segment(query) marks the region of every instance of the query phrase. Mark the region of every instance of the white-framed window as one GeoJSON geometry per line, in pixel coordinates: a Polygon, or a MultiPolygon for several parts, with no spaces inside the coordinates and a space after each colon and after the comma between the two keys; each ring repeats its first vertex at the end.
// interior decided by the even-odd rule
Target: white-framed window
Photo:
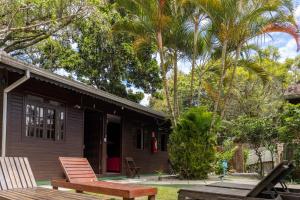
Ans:
{"type": "Polygon", "coordinates": [[[64,105],[58,102],[51,101],[47,101],[42,98],[30,95],[27,95],[25,103],[25,136],[29,138],[37,138],[55,141],[63,141],[65,137],[65,109],[64,105]]]}

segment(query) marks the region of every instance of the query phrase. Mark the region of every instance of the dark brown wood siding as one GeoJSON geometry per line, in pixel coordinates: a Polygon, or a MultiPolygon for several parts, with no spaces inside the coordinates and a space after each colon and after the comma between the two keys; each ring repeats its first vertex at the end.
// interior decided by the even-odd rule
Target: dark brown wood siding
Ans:
{"type": "Polygon", "coordinates": [[[55,177],[62,177],[62,171],[58,161],[58,156],[82,156],[83,120],[83,111],[68,107],[67,106],[66,113],[67,117],[66,124],[66,138],[64,142],[47,141],[47,140],[32,138],[25,138],[23,127],[24,127],[22,118],[24,109],[23,96],[19,94],[10,94],[8,98],[8,122],[7,133],[8,131],[7,140],[7,156],[19,156],[28,157],[32,167],[36,179],[41,180],[46,180],[55,177]]]}
{"type": "Polygon", "coordinates": [[[30,80],[10,93],[8,96],[8,108],[7,139],[7,156],[23,156],[28,157],[36,179],[41,180],[48,180],[55,177],[62,177],[63,175],[62,170],[58,161],[58,156],[73,156],[82,157],[83,155],[84,111],[73,107],[75,103],[80,101],[80,96],[76,97],[72,92],[47,83],[41,82],[34,80],[30,80]],[[36,95],[40,95],[44,97],[64,102],[66,106],[66,127],[65,140],[61,142],[58,142],[35,138],[26,138],[24,131],[24,121],[25,103],[24,98],[28,93],[32,93],[36,95]]]}
{"type": "Polygon", "coordinates": [[[163,170],[164,172],[168,172],[168,153],[165,151],[160,151],[159,149],[157,153],[151,153],[151,133],[153,130],[156,134],[156,138],[158,136],[157,127],[154,120],[150,118],[144,118],[140,116],[139,120],[135,120],[130,117],[124,116],[123,121],[122,148],[123,161],[122,170],[123,174],[126,173],[126,166],[124,161],[125,157],[132,157],[135,161],[137,166],[141,167],[141,173],[147,174],[151,173],[155,173],[159,170],[163,170]],[[136,136],[137,130],[142,123],[147,127],[148,131],[144,137],[146,137],[144,145],[145,145],[143,150],[136,148],[136,136]]]}
{"type": "MultiPolygon", "coordinates": [[[[146,124],[149,129],[157,132],[157,128],[155,119],[121,107],[114,104],[80,94],[68,89],[65,89],[56,85],[34,79],[31,79],[21,86],[9,93],[8,100],[7,148],[7,156],[23,156],[28,157],[33,169],[35,177],[39,180],[48,180],[52,178],[63,176],[61,167],[58,161],[58,156],[72,156],[83,157],[84,127],[84,109],[88,108],[97,110],[103,113],[104,122],[106,122],[106,114],[115,114],[121,117],[122,123],[122,173],[126,173],[124,159],[127,156],[133,157],[137,163],[141,168],[141,173],[155,173],[156,170],[167,169],[167,161],[168,157],[167,152],[160,152],[152,154],[150,150],[150,141],[147,142],[144,150],[137,149],[135,143],[135,136],[137,128],[142,124],[146,124]],[[27,94],[35,95],[59,101],[66,105],[66,130],[64,142],[56,142],[32,138],[26,138],[24,132],[24,116],[25,98],[27,94]]],[[[8,76],[8,84],[10,84],[22,76],[10,72],[8,76]]],[[[105,164],[106,154],[105,143],[102,143],[102,165],[105,173],[105,164]]],[[[2,104],[2,94],[0,89],[0,101],[2,104]]],[[[104,133],[106,128],[104,124],[103,129],[104,133]]]]}

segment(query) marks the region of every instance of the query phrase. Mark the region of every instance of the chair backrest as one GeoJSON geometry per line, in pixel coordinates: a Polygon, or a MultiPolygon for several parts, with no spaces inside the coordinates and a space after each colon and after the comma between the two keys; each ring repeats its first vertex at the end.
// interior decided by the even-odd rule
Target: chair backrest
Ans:
{"type": "Polygon", "coordinates": [[[37,187],[37,185],[30,166],[28,159],[23,157],[0,157],[0,188],[1,190],[5,190],[21,188],[32,188],[37,187]]]}
{"type": "Polygon", "coordinates": [[[132,157],[126,157],[125,160],[128,168],[131,169],[135,169],[136,167],[136,165],[132,157]]]}
{"type": "Polygon", "coordinates": [[[90,182],[97,181],[97,179],[96,175],[93,170],[88,161],[86,158],[66,157],[59,157],[59,160],[61,164],[65,175],[68,181],[72,183],[86,182],[90,182]]]}
{"type": "Polygon", "coordinates": [[[284,180],[294,169],[295,168],[292,162],[284,161],[279,164],[265,177],[249,192],[247,196],[250,197],[257,197],[263,192],[268,190],[268,188],[274,188],[275,186],[276,185],[284,180]]]}

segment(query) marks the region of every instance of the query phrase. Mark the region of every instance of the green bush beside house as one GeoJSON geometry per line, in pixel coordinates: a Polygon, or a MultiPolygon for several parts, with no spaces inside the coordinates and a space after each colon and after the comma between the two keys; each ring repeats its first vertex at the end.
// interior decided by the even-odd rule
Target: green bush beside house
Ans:
{"type": "Polygon", "coordinates": [[[169,145],[169,153],[170,159],[174,166],[176,171],[179,173],[182,178],[195,179],[203,179],[207,178],[209,172],[213,172],[213,164],[215,163],[216,155],[216,134],[211,131],[211,125],[213,114],[208,111],[206,107],[194,107],[191,108],[183,114],[173,132],[170,136],[169,145]]]}

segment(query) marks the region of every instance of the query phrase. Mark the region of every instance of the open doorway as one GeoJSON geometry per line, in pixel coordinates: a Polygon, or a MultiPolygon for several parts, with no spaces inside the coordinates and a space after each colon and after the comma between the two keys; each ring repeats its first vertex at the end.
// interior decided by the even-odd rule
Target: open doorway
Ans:
{"type": "Polygon", "coordinates": [[[107,172],[110,173],[120,173],[121,171],[121,124],[119,118],[117,121],[116,119],[112,120],[113,119],[108,118],[107,129],[107,172]]]}
{"type": "Polygon", "coordinates": [[[103,120],[102,113],[92,110],[85,110],[84,117],[84,155],[88,160],[90,162],[91,166],[96,174],[100,174],[101,172],[101,158],[102,158],[101,154],[102,150],[101,141],[103,130],[103,120]]]}

